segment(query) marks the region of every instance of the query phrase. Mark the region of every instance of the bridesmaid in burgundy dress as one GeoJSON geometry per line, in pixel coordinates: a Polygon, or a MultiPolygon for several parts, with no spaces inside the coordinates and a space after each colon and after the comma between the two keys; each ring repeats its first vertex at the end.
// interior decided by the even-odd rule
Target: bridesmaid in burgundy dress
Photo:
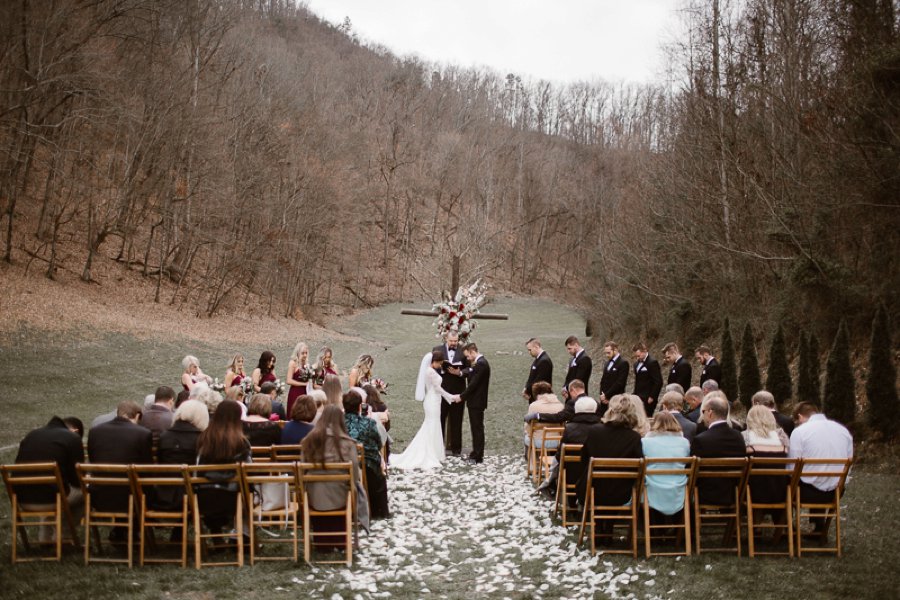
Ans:
{"type": "Polygon", "coordinates": [[[240,383],[246,375],[244,369],[244,364],[245,360],[242,354],[236,354],[228,366],[224,379],[226,389],[240,384],[240,383]]]}
{"type": "Polygon", "coordinates": [[[333,362],[333,353],[330,347],[325,346],[319,351],[314,369],[316,376],[313,386],[314,389],[323,389],[324,378],[328,375],[333,375],[338,376],[339,374],[337,365],[333,362]]]}
{"type": "Polygon", "coordinates": [[[272,352],[267,350],[262,353],[259,360],[257,368],[252,372],[252,378],[255,392],[259,393],[261,385],[266,382],[270,382],[274,383],[277,379],[274,373],[276,358],[272,352]]]}
{"type": "Polygon", "coordinates": [[[308,393],[309,375],[310,368],[308,364],[309,352],[308,346],[304,342],[299,342],[295,347],[290,359],[287,371],[286,383],[289,387],[286,410],[287,415],[291,415],[293,405],[297,398],[308,393]]]}
{"type": "Polygon", "coordinates": [[[186,355],[182,361],[183,371],[181,379],[182,385],[185,390],[191,391],[196,384],[202,382],[208,385],[212,383],[212,379],[201,371],[198,359],[191,355],[186,355]]]}

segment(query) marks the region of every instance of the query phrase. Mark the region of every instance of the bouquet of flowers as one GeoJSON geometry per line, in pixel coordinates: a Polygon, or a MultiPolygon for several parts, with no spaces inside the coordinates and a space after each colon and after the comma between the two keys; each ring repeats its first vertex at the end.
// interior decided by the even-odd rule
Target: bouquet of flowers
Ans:
{"type": "Polygon", "coordinates": [[[280,396],[284,393],[285,387],[285,383],[279,379],[276,379],[274,383],[276,390],[276,396],[280,396]]]}
{"type": "Polygon", "coordinates": [[[244,376],[238,384],[236,384],[240,386],[245,398],[249,399],[255,392],[253,384],[252,378],[248,376],[244,376]]]}
{"type": "Polygon", "coordinates": [[[473,284],[459,289],[453,298],[447,298],[442,302],[433,305],[433,310],[439,313],[434,323],[438,331],[436,337],[442,338],[447,333],[452,331],[458,334],[461,343],[466,343],[469,336],[476,327],[476,323],[473,319],[477,314],[480,308],[485,303],[487,286],[478,279],[473,284]]]}
{"type": "Polygon", "coordinates": [[[388,386],[387,382],[381,378],[375,378],[371,381],[371,385],[373,385],[380,394],[386,394],[388,386]]]}
{"type": "Polygon", "coordinates": [[[300,368],[297,378],[299,381],[306,382],[311,380],[315,378],[316,372],[314,368],[309,365],[305,365],[300,368]]]}
{"type": "Polygon", "coordinates": [[[211,389],[213,390],[221,393],[225,391],[225,387],[224,383],[221,383],[218,378],[215,378],[214,382],[210,385],[211,389]]]}

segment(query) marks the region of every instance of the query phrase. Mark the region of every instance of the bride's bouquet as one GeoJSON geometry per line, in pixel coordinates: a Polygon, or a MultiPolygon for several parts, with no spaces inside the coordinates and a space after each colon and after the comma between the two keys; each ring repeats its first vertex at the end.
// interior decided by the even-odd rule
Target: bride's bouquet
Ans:
{"type": "Polygon", "coordinates": [[[487,286],[480,279],[466,287],[461,287],[453,298],[447,298],[442,302],[433,305],[433,310],[439,314],[434,323],[438,331],[436,337],[443,338],[447,332],[454,332],[458,334],[460,342],[464,344],[469,336],[474,330],[477,324],[474,318],[485,301],[487,286]]]}

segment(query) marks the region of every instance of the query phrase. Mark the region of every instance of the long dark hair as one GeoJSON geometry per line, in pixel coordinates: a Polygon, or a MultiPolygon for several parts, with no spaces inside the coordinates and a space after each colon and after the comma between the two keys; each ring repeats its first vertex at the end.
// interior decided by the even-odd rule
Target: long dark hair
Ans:
{"type": "Polygon", "coordinates": [[[260,370],[261,374],[267,374],[272,372],[273,368],[269,366],[270,361],[276,358],[273,352],[266,350],[261,355],[257,366],[260,370]]]}
{"type": "Polygon", "coordinates": [[[326,405],[313,430],[302,440],[301,444],[303,457],[305,461],[324,466],[325,461],[326,445],[331,438],[340,462],[346,462],[351,457],[345,457],[340,442],[341,438],[351,439],[347,431],[343,411],[335,405],[326,405]]]}
{"type": "Polygon", "coordinates": [[[198,455],[204,463],[228,463],[238,461],[249,447],[249,443],[244,435],[241,421],[242,411],[238,403],[231,400],[224,400],[218,406],[210,419],[209,426],[200,435],[197,443],[198,455]]]}

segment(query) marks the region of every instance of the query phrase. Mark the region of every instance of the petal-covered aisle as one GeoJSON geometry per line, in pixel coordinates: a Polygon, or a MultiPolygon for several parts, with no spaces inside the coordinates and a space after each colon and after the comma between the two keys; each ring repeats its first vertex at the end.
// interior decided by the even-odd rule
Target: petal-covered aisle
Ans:
{"type": "Polygon", "coordinates": [[[470,466],[457,459],[449,459],[444,469],[427,472],[391,472],[389,483],[392,519],[374,522],[370,536],[361,535],[361,547],[352,569],[315,568],[311,574],[293,581],[327,596],[370,598],[419,598],[428,594],[440,598],[484,597],[509,598],[538,597],[555,598],[629,597],[651,598],[666,595],[655,588],[655,572],[630,559],[615,561],[619,568],[602,555],[591,557],[589,551],[575,549],[576,536],[569,535],[550,519],[550,503],[534,495],[532,485],[525,479],[523,461],[517,457],[488,457],[482,465],[470,466]]]}

